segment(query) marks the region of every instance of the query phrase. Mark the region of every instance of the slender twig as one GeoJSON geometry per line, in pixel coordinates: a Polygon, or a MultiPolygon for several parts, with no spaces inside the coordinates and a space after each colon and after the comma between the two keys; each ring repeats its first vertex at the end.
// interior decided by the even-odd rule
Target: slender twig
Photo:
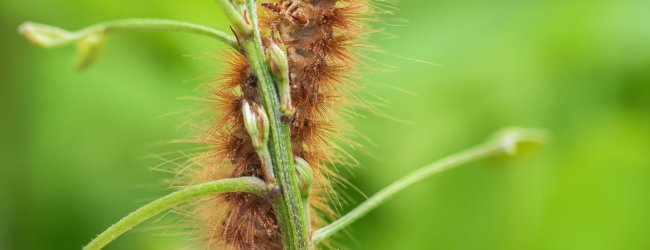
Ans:
{"type": "Polygon", "coordinates": [[[476,160],[503,153],[514,154],[521,143],[542,143],[546,139],[543,131],[531,129],[509,129],[501,133],[493,140],[452,155],[418,169],[404,177],[394,182],[374,195],[354,209],[336,221],[314,232],[312,239],[312,244],[316,245],[357,220],[393,196],[398,192],[426,178],[441,172],[461,165],[476,160]]]}
{"type": "MultiPolygon", "coordinates": [[[[70,32],[71,36],[70,42],[74,41],[85,36],[91,32],[102,31],[106,33],[128,31],[146,31],[150,30],[182,32],[195,34],[209,37],[220,41],[236,49],[238,48],[237,40],[234,37],[223,32],[212,28],[192,23],[179,21],[159,19],[124,19],[122,20],[117,20],[104,22],[90,26],[76,32],[70,32]]],[[[28,22],[21,25],[20,29],[21,31],[34,26],[48,26],[41,24],[28,22]]]]}
{"type": "Polygon", "coordinates": [[[101,233],[83,248],[85,250],[94,250],[102,248],[124,233],[146,220],[163,212],[170,209],[205,196],[212,195],[219,193],[236,192],[242,192],[251,193],[263,197],[267,195],[268,190],[266,184],[260,179],[253,177],[241,177],[232,179],[223,179],[193,186],[172,193],[141,207],[120,220],[101,233]]]}

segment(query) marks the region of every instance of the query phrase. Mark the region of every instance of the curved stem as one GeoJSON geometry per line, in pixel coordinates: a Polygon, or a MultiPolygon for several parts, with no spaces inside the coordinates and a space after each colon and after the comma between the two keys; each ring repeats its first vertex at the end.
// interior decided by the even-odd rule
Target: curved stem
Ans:
{"type": "Polygon", "coordinates": [[[238,48],[237,40],[234,37],[223,32],[212,28],[192,23],[179,21],[158,19],[127,19],[121,20],[110,21],[98,24],[106,28],[106,32],[121,31],[141,31],[152,30],[171,31],[191,33],[210,37],[223,42],[236,49],[238,48]]]}
{"type": "Polygon", "coordinates": [[[481,145],[476,146],[446,157],[438,161],[422,167],[394,182],[374,195],[357,207],[336,221],[314,232],[312,243],[315,245],[346,227],[386,201],[400,191],[426,178],[441,172],[461,165],[472,161],[503,153],[514,154],[521,143],[541,143],[545,141],[545,134],[542,130],[528,129],[509,129],[499,134],[495,139],[481,145]]]}
{"type": "Polygon", "coordinates": [[[89,250],[101,249],[119,236],[146,220],[163,212],[170,209],[205,196],[229,192],[242,192],[251,193],[260,196],[266,196],[268,190],[265,183],[261,179],[253,177],[242,177],[231,179],[224,179],[197,185],[180,190],[165,196],[142,207],[131,213],[114,224],[100,234],[82,249],[89,250]]]}
{"type": "MultiPolygon", "coordinates": [[[[166,31],[170,31],[190,33],[209,37],[221,41],[234,48],[237,49],[239,48],[237,41],[234,37],[223,32],[212,28],[187,22],[161,19],[123,19],[104,22],[90,26],[76,32],[71,33],[73,36],[70,42],[83,37],[90,32],[92,32],[100,30],[108,33],[112,32],[131,31],[147,31],[151,30],[166,31]]],[[[21,27],[36,26],[48,26],[41,24],[27,22],[21,25],[21,27]]]]}

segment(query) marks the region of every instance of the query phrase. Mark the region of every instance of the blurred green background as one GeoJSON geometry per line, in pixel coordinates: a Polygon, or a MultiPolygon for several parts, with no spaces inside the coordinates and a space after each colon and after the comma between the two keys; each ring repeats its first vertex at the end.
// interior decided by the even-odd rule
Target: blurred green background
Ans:
{"type": "MultiPolygon", "coordinates": [[[[380,116],[368,115],[352,123],[370,139],[365,151],[350,152],[360,160],[360,167],[343,173],[362,191],[370,195],[391,181],[435,159],[477,143],[501,127],[515,125],[547,128],[553,135],[552,143],[538,152],[514,159],[497,158],[478,162],[444,173],[413,187],[359,221],[336,241],[345,249],[650,249],[650,32],[650,0],[537,1],[475,0],[455,1],[422,1],[406,0],[386,23],[386,33],[372,40],[390,53],[372,55],[377,61],[396,67],[393,71],[368,73],[363,95],[383,97],[390,105],[378,109],[380,116]],[[445,65],[438,67],[399,58],[409,57],[445,65]]],[[[75,29],[104,20],[134,17],[157,17],[190,21],[226,29],[225,21],[212,1],[163,1],[0,0],[0,141],[0,249],[77,249],[110,224],[142,204],[168,192],[165,181],[174,175],[150,169],[164,161],[148,155],[155,154],[172,158],[196,147],[190,144],[167,144],[170,140],[188,138],[192,130],[183,125],[190,112],[200,109],[196,102],[183,97],[206,97],[200,86],[218,72],[220,43],[191,35],[162,33],[112,34],[99,60],[88,70],[80,73],[72,68],[73,47],[44,50],[27,44],[15,31],[21,22],[29,20],[75,29]]],[[[114,242],[108,249],[186,249],[186,236],[177,233],[173,214],[158,222],[149,222],[114,242]]],[[[364,198],[348,188],[349,201],[342,206],[345,211],[364,198]]]]}

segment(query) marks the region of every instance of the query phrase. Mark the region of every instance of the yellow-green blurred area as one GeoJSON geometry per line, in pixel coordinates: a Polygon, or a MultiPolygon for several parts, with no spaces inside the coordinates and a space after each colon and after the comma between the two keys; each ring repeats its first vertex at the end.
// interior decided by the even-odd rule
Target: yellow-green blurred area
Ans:
{"type": "MultiPolygon", "coordinates": [[[[348,151],[359,160],[359,168],[339,171],[368,196],[415,168],[482,141],[499,128],[515,125],[546,128],[553,136],[548,146],[516,158],[498,157],[473,163],[436,176],[413,186],[353,225],[335,239],[341,249],[650,249],[650,30],[650,0],[535,1],[477,0],[449,1],[404,0],[380,27],[386,28],[371,40],[388,53],[371,53],[370,65],[381,68],[367,74],[359,93],[378,103],[375,115],[363,110],[351,123],[369,139],[360,141],[366,148],[348,151]],[[410,58],[444,65],[439,67],[404,58],[410,58]]],[[[209,96],[200,87],[220,71],[224,46],[207,38],[171,33],[123,33],[111,35],[98,61],[83,73],[73,69],[73,46],[46,50],[29,45],[16,31],[21,21],[38,21],[74,30],[105,20],[138,17],[167,18],[206,24],[228,31],[225,19],[212,1],[161,1],[1,0],[0,13],[0,249],[77,249],[128,212],[170,191],[167,187],[174,174],[151,170],[164,161],[195,153],[196,145],[166,142],[191,137],[194,123],[188,122],[190,114],[207,107],[192,98],[209,96]]],[[[161,220],[148,221],[109,245],[109,249],[188,249],[187,225],[170,213],[161,220]]],[[[347,211],[365,198],[349,187],[339,210],[347,211]]],[[[173,169],[173,162],[159,168],[173,169]]]]}

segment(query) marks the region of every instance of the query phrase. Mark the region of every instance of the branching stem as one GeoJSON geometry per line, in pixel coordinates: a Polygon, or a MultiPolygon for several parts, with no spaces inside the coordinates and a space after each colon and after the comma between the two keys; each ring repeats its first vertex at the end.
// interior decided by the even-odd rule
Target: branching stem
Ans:
{"type": "Polygon", "coordinates": [[[197,185],[180,190],[165,196],[146,205],[140,208],[123,218],[100,234],[83,248],[85,250],[97,250],[102,248],[124,233],[146,220],[170,209],[205,196],[212,195],[219,193],[236,192],[242,192],[251,193],[263,197],[267,196],[268,190],[266,184],[260,179],[253,177],[242,177],[231,179],[224,179],[197,185]]]}
{"type": "Polygon", "coordinates": [[[420,168],[404,177],[394,182],[374,195],[357,207],[336,221],[314,232],[312,239],[312,244],[315,245],[328,238],[357,220],[392,197],[397,193],[414,184],[426,178],[441,172],[464,164],[472,161],[503,153],[514,154],[521,143],[541,143],[545,141],[545,136],[543,131],[531,129],[509,129],[499,134],[495,139],[488,142],[449,156],[440,160],[420,168]]]}

